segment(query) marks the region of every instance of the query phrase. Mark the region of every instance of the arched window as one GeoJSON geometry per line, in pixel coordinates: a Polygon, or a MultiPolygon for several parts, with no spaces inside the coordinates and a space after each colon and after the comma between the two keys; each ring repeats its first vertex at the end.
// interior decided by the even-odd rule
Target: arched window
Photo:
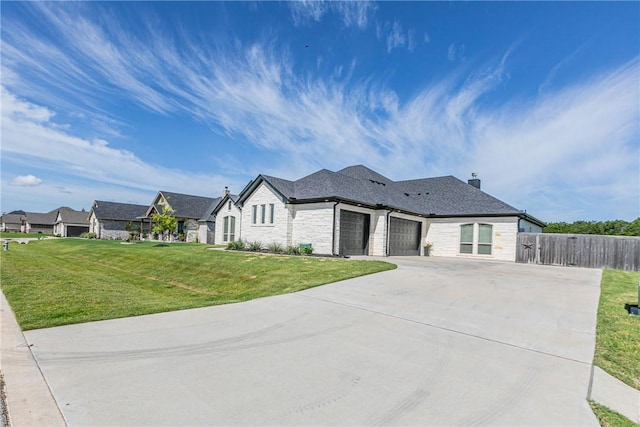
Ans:
{"type": "Polygon", "coordinates": [[[490,224],[481,224],[475,223],[473,224],[464,224],[460,226],[460,253],[463,254],[492,255],[492,246],[493,226],[490,224]]]}

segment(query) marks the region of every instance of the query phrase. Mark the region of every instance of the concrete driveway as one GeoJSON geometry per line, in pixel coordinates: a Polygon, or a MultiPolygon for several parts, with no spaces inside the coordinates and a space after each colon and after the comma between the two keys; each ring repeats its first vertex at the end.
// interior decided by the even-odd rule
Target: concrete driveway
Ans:
{"type": "Polygon", "coordinates": [[[526,265],[485,261],[410,257],[388,259],[400,265],[397,270],[331,284],[297,293],[230,305],[32,331],[25,334],[66,420],[71,425],[576,425],[598,425],[586,401],[595,339],[595,326],[600,277],[600,270],[526,265]]]}

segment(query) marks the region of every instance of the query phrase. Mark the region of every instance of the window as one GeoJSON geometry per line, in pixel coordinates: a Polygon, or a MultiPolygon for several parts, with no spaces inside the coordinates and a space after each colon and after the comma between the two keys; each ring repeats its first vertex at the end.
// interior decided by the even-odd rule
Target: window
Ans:
{"type": "Polygon", "coordinates": [[[225,216],[223,219],[223,241],[226,242],[231,241],[235,241],[235,224],[236,218],[233,216],[225,216]]]}
{"type": "Polygon", "coordinates": [[[228,210],[231,210],[231,205],[232,203],[230,199],[228,202],[228,210]]]}
{"type": "Polygon", "coordinates": [[[465,254],[473,254],[473,232],[474,224],[466,224],[461,226],[460,252],[460,253],[465,254]]]}
{"type": "Polygon", "coordinates": [[[491,255],[492,241],[492,225],[486,224],[479,224],[478,240],[478,244],[477,253],[480,255],[491,255]]]}
{"type": "Polygon", "coordinates": [[[261,207],[261,223],[264,224],[265,222],[266,212],[266,208],[265,204],[262,204],[261,207]]]}
{"type": "Polygon", "coordinates": [[[257,222],[257,205],[252,205],[252,224],[256,224],[257,222]]]}
{"type": "Polygon", "coordinates": [[[269,213],[270,223],[273,224],[274,222],[274,204],[269,204],[270,215],[269,213]]]}
{"type": "Polygon", "coordinates": [[[493,233],[491,224],[462,224],[460,232],[460,253],[463,254],[492,255],[492,237],[493,233]],[[477,236],[475,231],[477,225],[477,236]]]}

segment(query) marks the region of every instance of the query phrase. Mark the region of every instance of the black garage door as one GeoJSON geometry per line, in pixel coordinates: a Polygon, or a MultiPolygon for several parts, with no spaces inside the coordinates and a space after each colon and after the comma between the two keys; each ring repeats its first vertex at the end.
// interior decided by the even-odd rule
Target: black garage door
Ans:
{"type": "Polygon", "coordinates": [[[69,237],[77,237],[81,234],[85,232],[89,232],[89,226],[68,226],[67,228],[67,232],[66,236],[69,237]]]}
{"type": "Polygon", "coordinates": [[[355,212],[342,210],[340,213],[340,255],[364,255],[368,254],[369,227],[370,215],[355,212]]]}
{"type": "Polygon", "coordinates": [[[396,255],[400,256],[407,255],[420,255],[421,222],[420,222],[392,217],[390,218],[389,247],[389,255],[396,255]]]}

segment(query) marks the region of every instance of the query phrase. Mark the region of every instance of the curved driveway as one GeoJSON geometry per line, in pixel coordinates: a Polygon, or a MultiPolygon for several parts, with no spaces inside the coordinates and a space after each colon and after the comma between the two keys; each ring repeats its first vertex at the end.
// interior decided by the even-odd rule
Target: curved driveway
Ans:
{"type": "Polygon", "coordinates": [[[24,333],[68,423],[72,426],[87,425],[547,425],[598,425],[586,401],[594,347],[596,314],[601,271],[595,270],[455,259],[393,257],[398,269],[323,286],[294,294],[265,298],[244,303],[39,330],[24,333]]]}

